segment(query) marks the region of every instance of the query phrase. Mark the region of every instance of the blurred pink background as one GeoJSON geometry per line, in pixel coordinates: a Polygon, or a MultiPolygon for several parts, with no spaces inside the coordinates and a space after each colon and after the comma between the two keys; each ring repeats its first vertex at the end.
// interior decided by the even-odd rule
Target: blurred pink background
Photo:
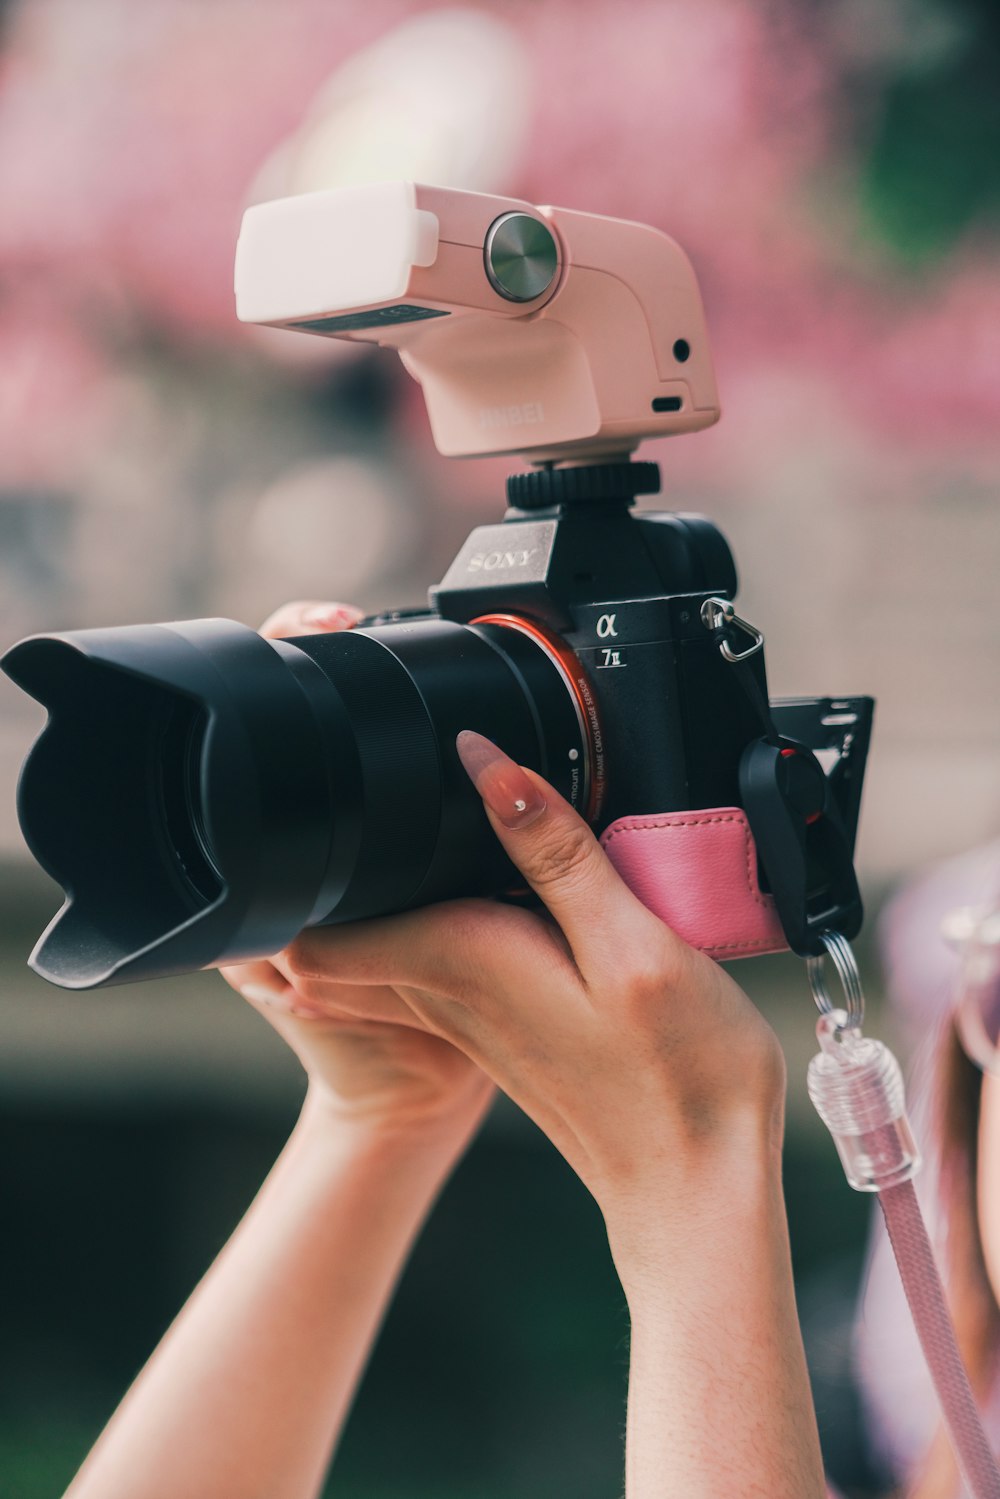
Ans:
{"type": "MultiPolygon", "coordinates": [[[[878,700],[858,859],[868,907],[924,865],[1000,833],[1000,519],[1000,12],[992,0],[526,0],[448,8],[404,0],[0,0],[0,648],[33,631],[213,615],[257,623],[287,598],[349,599],[367,608],[421,602],[473,525],[501,514],[506,461],[447,461],[434,452],[419,391],[391,355],[237,324],[231,269],[242,209],[251,201],[372,178],[410,178],[646,221],[679,239],[701,279],[724,411],[716,429],[642,448],[663,467],[662,506],[707,512],[728,534],[742,574],[740,612],[764,628],[773,693],[873,693],[878,700]]],[[[22,845],[13,806],[16,774],[42,713],[3,678],[0,682],[0,1194],[16,1227],[0,1249],[6,1356],[0,1367],[0,1489],[31,1499],[59,1492],[144,1355],[237,1218],[295,1114],[303,1084],[292,1055],[212,973],[83,997],[48,988],[23,963],[56,899],[22,845]]],[[[404,1296],[350,1429],[340,1499],[490,1499],[528,1491],[586,1499],[618,1483],[619,1374],[607,1356],[624,1323],[591,1209],[519,1114],[500,1109],[404,1296]],[[413,1390],[413,1329],[431,1352],[413,1390]],[[406,1477],[380,1488],[371,1474],[395,1461],[406,1477]],[[422,1489],[408,1441],[439,1482],[422,1489]]],[[[814,1041],[802,968],[788,956],[741,966],[738,977],[780,1030],[792,1077],[785,1167],[797,1273],[831,1471],[860,1479],[866,1462],[851,1431],[847,1340],[867,1209],[847,1192],[800,1082],[814,1041]]]]}
{"type": "MultiPolygon", "coordinates": [[[[412,175],[647,221],[670,231],[690,252],[703,284],[725,412],[713,432],[645,447],[664,467],[666,504],[706,510],[728,530],[745,579],[743,607],[766,631],[775,691],[873,691],[881,701],[862,840],[862,867],[876,882],[973,841],[1000,823],[1000,625],[988,602],[1000,562],[1000,289],[995,218],[974,213],[918,250],[886,230],[864,163],[878,143],[886,80],[939,64],[964,43],[959,13],[897,3],[750,6],[730,0],[578,5],[561,0],[444,10],[414,4],[147,0],[140,8],[111,0],[29,0],[8,8],[0,74],[0,632],[6,642],[35,629],[217,612],[256,621],[287,595],[349,596],[369,605],[419,600],[470,524],[499,509],[505,463],[445,463],[432,449],[418,392],[387,353],[360,367],[331,343],[249,332],[234,321],[230,269],[241,210],[249,199],[373,176],[412,175]]],[[[8,788],[37,719],[4,683],[0,775],[8,788]]],[[[0,848],[16,858],[19,844],[8,793],[0,820],[0,848]]]]}

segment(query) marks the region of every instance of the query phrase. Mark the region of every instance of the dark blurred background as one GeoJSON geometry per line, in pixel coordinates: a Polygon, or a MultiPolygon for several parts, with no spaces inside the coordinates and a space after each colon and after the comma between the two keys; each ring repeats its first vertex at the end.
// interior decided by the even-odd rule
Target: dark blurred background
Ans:
{"type": "MultiPolygon", "coordinates": [[[[0,5],[0,643],[38,630],[223,613],[253,624],[290,597],[346,599],[368,607],[420,602],[472,525],[500,512],[505,461],[446,462],[433,451],[418,391],[390,356],[238,326],[232,310],[232,251],[247,202],[369,178],[406,177],[648,221],[672,233],[692,255],[704,292],[725,411],[716,430],[643,449],[662,464],[668,506],[706,511],[727,531],[743,573],[743,612],[764,628],[776,694],[873,692],[880,701],[858,857],[870,911],[919,869],[1000,831],[1000,655],[998,481],[1000,470],[1000,14],[993,0],[537,0],[443,9],[401,0],[143,0],[12,0],[0,5]]],[[[76,997],[49,988],[24,968],[24,956],[58,901],[19,841],[12,788],[41,714],[0,683],[0,1494],[35,1499],[58,1495],[149,1350],[245,1208],[294,1121],[303,1081],[276,1036],[213,975],[76,997]]],[[[538,1133],[509,1104],[498,1108],[423,1236],[365,1383],[328,1491],[339,1499],[604,1497],[619,1489],[627,1323],[594,1204],[538,1133]]],[[[778,1029],[791,1061],[786,1180],[798,1282],[829,1468],[851,1494],[874,1492],[848,1369],[852,1305],[862,1262],[869,1203],[850,1192],[804,1094],[813,1018],[801,965],[789,957],[754,961],[737,972],[778,1029]]],[[[862,947],[882,1032],[876,956],[871,936],[862,947]]]]}

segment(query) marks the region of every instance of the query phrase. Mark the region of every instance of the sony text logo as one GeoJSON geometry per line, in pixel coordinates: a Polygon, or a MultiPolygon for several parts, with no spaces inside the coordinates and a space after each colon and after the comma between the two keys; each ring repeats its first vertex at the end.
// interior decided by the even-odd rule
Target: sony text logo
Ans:
{"type": "Polygon", "coordinates": [[[467,565],[468,572],[503,570],[527,566],[539,548],[508,551],[477,552],[472,555],[467,565]]]}

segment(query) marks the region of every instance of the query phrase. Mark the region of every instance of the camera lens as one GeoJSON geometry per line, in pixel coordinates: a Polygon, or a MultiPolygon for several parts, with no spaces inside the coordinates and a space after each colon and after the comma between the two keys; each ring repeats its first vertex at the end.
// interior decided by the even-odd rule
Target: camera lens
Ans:
{"type": "Polygon", "coordinates": [[[273,954],[306,926],[374,916],[458,895],[502,892],[515,878],[456,755],[454,739],[463,727],[477,730],[547,777],[584,815],[596,816],[603,779],[603,746],[588,683],[572,651],[529,621],[497,614],[465,626],[431,617],[284,641],[266,641],[248,628],[221,619],[66,634],[24,640],[3,659],[8,675],[49,709],[48,722],[22,770],[18,805],[24,834],[39,863],[62,885],[67,901],[32,953],[32,967],[55,983],[78,990],[273,954]]]}
{"type": "Polygon", "coordinates": [[[222,879],[214,863],[205,823],[201,784],[201,773],[207,718],[203,710],[179,700],[174,706],[156,760],[168,861],[175,864],[196,903],[209,903],[217,898],[222,889],[222,879]]]}

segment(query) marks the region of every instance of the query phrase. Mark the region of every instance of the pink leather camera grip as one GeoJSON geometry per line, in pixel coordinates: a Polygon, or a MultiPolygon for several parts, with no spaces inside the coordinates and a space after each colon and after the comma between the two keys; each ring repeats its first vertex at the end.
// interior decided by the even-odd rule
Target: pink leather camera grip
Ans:
{"type": "Polygon", "coordinates": [[[758,883],[756,850],[745,813],[740,808],[719,808],[620,818],[607,827],[600,840],[613,865],[637,897],[686,941],[720,961],[787,949],[787,944],[772,896],[763,894],[758,883]]]}

